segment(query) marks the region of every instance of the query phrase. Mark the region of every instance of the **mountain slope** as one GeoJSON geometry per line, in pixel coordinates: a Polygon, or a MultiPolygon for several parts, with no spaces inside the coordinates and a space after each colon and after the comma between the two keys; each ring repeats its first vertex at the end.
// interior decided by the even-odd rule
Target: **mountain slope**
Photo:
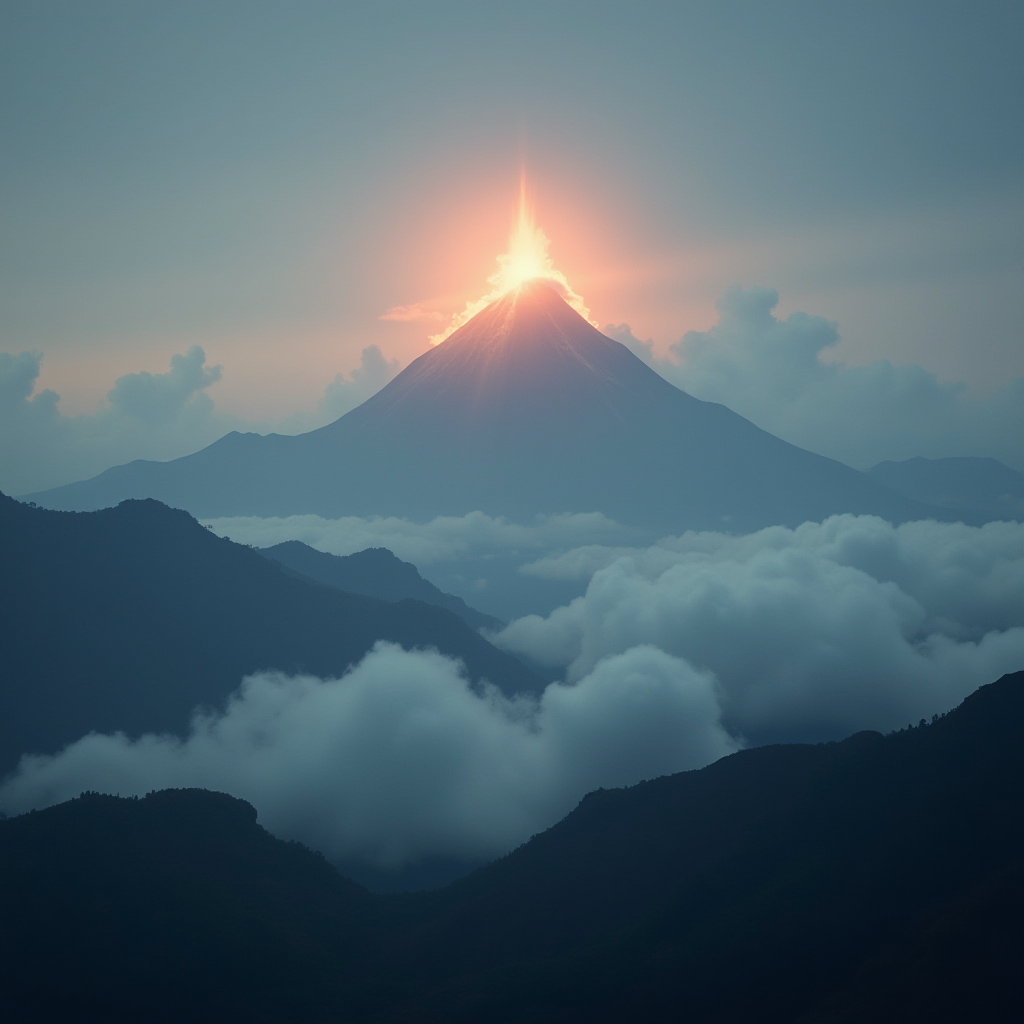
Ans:
{"type": "Polygon", "coordinates": [[[448,609],[474,628],[500,629],[504,624],[498,619],[468,606],[462,598],[444,592],[423,578],[413,564],[400,560],[387,548],[371,548],[343,557],[319,551],[299,541],[288,541],[260,550],[260,554],[304,576],[340,590],[392,602],[411,599],[448,609]]]}
{"type": "Polygon", "coordinates": [[[914,500],[935,504],[963,514],[968,520],[985,521],[993,519],[1024,520],[1024,476],[995,459],[966,457],[931,459],[917,457],[899,462],[888,461],[877,464],[867,471],[868,475],[894,491],[914,500]]]}
{"type": "Polygon", "coordinates": [[[157,1021],[208,1020],[258,1021],[319,1020],[338,998],[325,978],[325,968],[340,958],[350,959],[367,934],[368,893],[340,876],[323,858],[296,844],[275,839],[258,826],[252,806],[222,794],[185,790],[159,792],[138,800],[88,794],[51,810],[4,821],[0,840],[0,873],[17,884],[0,885],[0,917],[19,926],[0,929],[0,1001],[6,1022],[82,1019],[157,1021]]]}
{"type": "Polygon", "coordinates": [[[343,881],[308,851],[267,837],[248,804],[200,791],[164,792],[138,801],[92,796],[0,823],[0,985],[8,1020],[61,1019],[60,1009],[84,993],[112,1021],[139,1019],[139,999],[151,1020],[546,1021],[763,1021],[855,1024],[1018,1020],[1024,898],[1024,747],[1024,672],[982,688],[940,721],[885,737],[864,733],[838,744],[765,748],[735,754],[705,769],[588,796],[565,820],[501,860],[438,893],[376,898],[343,881]]]}
{"type": "Polygon", "coordinates": [[[540,688],[540,682],[515,659],[491,646],[461,619],[444,609],[412,600],[391,603],[346,593],[291,575],[253,550],[215,536],[187,514],[152,501],[132,502],[95,513],[65,513],[33,508],[0,495],[0,620],[3,624],[3,674],[0,678],[0,773],[10,769],[23,752],[49,753],[91,731],[184,731],[196,705],[220,705],[248,673],[265,669],[339,676],[382,638],[410,647],[432,647],[464,661],[473,679],[485,677],[509,692],[540,688]]]}
{"type": "Polygon", "coordinates": [[[789,445],[719,405],[698,401],[671,385],[625,348],[592,328],[544,282],[532,282],[493,303],[437,347],[417,359],[378,394],[331,425],[297,437],[230,434],[199,453],[167,463],[138,462],[112,469],[96,478],[33,496],[48,508],[95,509],[129,497],[153,497],[205,517],[237,515],[401,515],[419,520],[476,510],[524,521],[539,513],[600,511],[627,525],[677,532],[687,528],[749,529],[821,519],[835,512],[873,513],[898,522],[937,513],[839,463],[789,445]]]}

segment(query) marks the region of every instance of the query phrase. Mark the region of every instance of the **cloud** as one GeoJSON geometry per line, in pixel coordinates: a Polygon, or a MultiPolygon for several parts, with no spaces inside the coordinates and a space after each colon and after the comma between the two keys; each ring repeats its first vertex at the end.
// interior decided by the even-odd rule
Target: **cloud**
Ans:
{"type": "Polygon", "coordinates": [[[93,415],[65,416],[58,409],[59,396],[50,389],[33,394],[43,358],[38,353],[0,354],[0,488],[13,494],[24,493],[93,475],[112,465],[143,457],[163,460],[203,447],[237,425],[237,421],[218,415],[206,390],[220,379],[221,367],[206,365],[204,349],[195,345],[183,355],[173,355],[168,373],[155,374],[144,372],[125,375],[116,380],[103,405],[93,415]]]}
{"type": "Polygon", "coordinates": [[[398,360],[387,360],[378,345],[372,345],[362,349],[360,365],[347,376],[339,373],[327,387],[318,409],[331,422],[360,405],[391,381],[398,373],[400,365],[398,360]]]}
{"type": "Polygon", "coordinates": [[[564,548],[587,541],[604,542],[629,538],[631,533],[601,513],[586,513],[539,516],[531,524],[518,524],[477,511],[461,517],[441,516],[423,525],[398,517],[348,517],[329,519],[314,515],[299,515],[279,518],[229,517],[203,520],[219,535],[259,547],[266,547],[288,540],[298,540],[331,554],[346,555],[371,547],[386,547],[399,557],[420,567],[467,558],[514,557],[535,557],[538,552],[564,548]]]}
{"type": "Polygon", "coordinates": [[[385,321],[412,322],[440,322],[446,317],[439,311],[426,309],[421,302],[408,305],[397,305],[389,309],[378,318],[385,321]]]}
{"type": "Polygon", "coordinates": [[[703,765],[747,743],[833,739],[863,728],[893,729],[951,708],[974,689],[1024,665],[1024,524],[992,523],[980,528],[927,521],[893,526],[875,517],[839,516],[793,529],[775,527],[742,537],[710,532],[668,537],[646,547],[628,547],[604,517],[555,517],[522,527],[478,514],[418,526],[401,520],[320,520],[311,516],[254,525],[254,529],[290,529],[303,519],[320,540],[354,548],[386,536],[435,559],[515,550],[540,554],[523,569],[535,578],[586,582],[585,594],[547,615],[518,618],[493,638],[500,646],[559,671],[540,699],[509,700],[490,688],[473,689],[458,664],[440,655],[381,643],[340,681],[265,672],[247,678],[223,711],[198,714],[187,737],[88,735],[52,757],[27,757],[0,790],[0,808],[15,813],[68,798],[85,789],[135,794],[166,786],[205,786],[250,799],[267,827],[282,837],[300,839],[336,860],[396,868],[433,856],[475,861],[500,854],[563,816],[585,792],[703,765]]]}
{"type": "Polygon", "coordinates": [[[378,345],[371,345],[364,348],[361,353],[360,364],[347,375],[340,373],[328,384],[322,397],[313,411],[295,413],[273,422],[269,421],[259,424],[259,432],[298,433],[312,430],[336,420],[361,404],[380,390],[396,376],[400,368],[399,360],[387,360],[378,345]]]}
{"type": "Polygon", "coordinates": [[[695,532],[642,549],[589,547],[539,559],[527,571],[551,579],[593,574],[585,594],[547,616],[521,617],[492,639],[502,648],[565,671],[568,680],[583,678],[603,659],[646,643],[713,675],[720,689],[725,726],[751,742],[836,737],[864,728],[890,729],[948,709],[977,687],[1024,665],[1024,525],[996,522],[979,528],[923,521],[895,527],[875,517],[840,516],[792,530],[778,527],[741,537],[695,532]]]}
{"type": "Polygon", "coordinates": [[[783,320],[774,315],[779,296],[772,288],[727,289],[718,303],[719,322],[706,332],[689,331],[671,349],[671,358],[657,359],[651,342],[637,339],[627,324],[608,325],[604,332],[622,343],[678,387],[703,400],[722,403],[785,440],[863,469],[887,459],[900,460],[912,457],[989,456],[1024,471],[1024,454],[1017,439],[1024,435],[1024,378],[1014,378],[987,396],[972,396],[962,383],[943,383],[919,365],[895,365],[883,359],[861,367],[823,359],[840,341],[837,324],[818,316],[795,312],[783,320]]]}
{"type": "Polygon", "coordinates": [[[136,372],[118,378],[95,414],[66,417],[58,410],[59,395],[50,389],[34,393],[43,357],[38,353],[0,354],[0,490],[16,495],[30,493],[94,475],[109,467],[137,459],[168,460],[199,450],[233,430],[292,432],[310,430],[337,419],[373,395],[398,373],[399,362],[386,359],[376,344],[363,349],[360,364],[347,375],[339,374],[328,385],[316,409],[277,420],[252,423],[219,411],[207,390],[221,379],[222,367],[206,365],[205,351],[194,345],[186,353],[172,355],[167,373],[136,372]]]}
{"type": "Polygon", "coordinates": [[[704,765],[738,747],[720,727],[714,686],[709,676],[656,649],[642,646],[604,660],[574,685],[550,685],[538,702],[511,702],[492,689],[474,692],[458,664],[440,655],[380,643],[340,681],[262,673],[247,678],[222,713],[197,714],[187,738],[90,734],[52,757],[27,757],[0,790],[0,804],[9,814],[46,806],[89,789],[128,795],[165,787],[200,786],[223,790],[252,801],[264,825],[281,837],[300,839],[336,860],[356,860],[391,869],[434,855],[475,860],[500,855],[561,818],[586,792],[704,765]]]}
{"type": "Polygon", "coordinates": [[[155,375],[147,372],[129,374],[118,378],[107,397],[111,414],[128,416],[150,425],[169,423],[176,419],[190,404],[202,415],[210,415],[214,403],[204,391],[222,378],[222,366],[205,366],[205,353],[200,346],[192,346],[185,355],[176,354],[171,357],[169,372],[155,375]]]}

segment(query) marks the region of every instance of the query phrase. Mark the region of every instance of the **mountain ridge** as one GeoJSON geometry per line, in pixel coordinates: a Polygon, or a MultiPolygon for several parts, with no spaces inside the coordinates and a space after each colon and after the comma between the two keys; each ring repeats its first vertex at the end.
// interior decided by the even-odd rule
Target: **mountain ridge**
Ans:
{"type": "Polygon", "coordinates": [[[586,796],[567,817],[505,857],[438,892],[376,898],[346,880],[306,848],[269,837],[246,802],[203,791],[165,791],[137,799],[91,795],[0,822],[0,985],[13,1020],[54,1018],[86,997],[112,1021],[146,1019],[244,1020],[457,1022],[678,1020],[681,1005],[696,1024],[736,1024],[747,1021],[865,1024],[1016,1020],[1024,886],[1024,806],[1019,781],[1023,769],[1024,671],[983,686],[948,714],[888,735],[861,733],[837,743],[756,748],[725,757],[706,768],[586,796]]]}
{"type": "Polygon", "coordinates": [[[1024,475],[995,459],[975,457],[954,457],[935,459],[915,457],[901,461],[883,461],[867,470],[867,474],[893,490],[915,500],[936,504],[954,511],[970,522],[998,519],[1022,521],[1024,517],[1024,475]]]}
{"type": "Polygon", "coordinates": [[[293,540],[258,549],[260,554],[308,578],[340,590],[393,602],[409,598],[442,607],[454,613],[475,629],[501,630],[505,623],[468,605],[461,597],[444,592],[422,577],[415,565],[398,559],[388,548],[369,548],[343,557],[320,551],[300,541],[293,540]]]}
{"type": "Polygon", "coordinates": [[[626,348],[593,328],[543,282],[532,282],[494,302],[439,345],[419,357],[373,397],[332,424],[297,436],[230,434],[198,453],[167,463],[135,463],[109,470],[96,478],[28,497],[52,508],[95,508],[128,497],[154,497],[207,518],[235,515],[394,515],[419,520],[478,511],[522,521],[540,514],[599,511],[626,525],[664,533],[690,529],[749,530],[777,524],[794,526],[841,512],[876,514],[892,521],[947,516],[943,511],[903,497],[854,469],[787,444],[722,406],[700,401],[672,386],[626,348]]]}
{"type": "Polygon", "coordinates": [[[497,649],[448,609],[409,599],[394,603],[342,591],[291,575],[256,551],[216,536],[187,513],[152,500],[132,501],[98,512],[72,513],[33,508],[0,494],[0,618],[5,628],[4,672],[0,680],[0,773],[10,769],[22,753],[51,753],[91,731],[166,732],[184,735],[196,706],[220,706],[247,674],[265,670],[339,677],[382,639],[410,647],[433,647],[464,662],[472,679],[486,678],[507,692],[542,690],[542,682],[513,657],[497,649]]]}

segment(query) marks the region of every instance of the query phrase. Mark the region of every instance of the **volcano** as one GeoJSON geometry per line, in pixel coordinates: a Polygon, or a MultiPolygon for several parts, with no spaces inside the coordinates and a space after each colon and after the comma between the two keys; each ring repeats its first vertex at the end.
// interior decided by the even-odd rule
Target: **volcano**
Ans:
{"type": "Polygon", "coordinates": [[[165,463],[138,461],[107,471],[95,478],[30,496],[45,507],[88,511],[131,498],[152,497],[200,516],[391,515],[421,520],[479,510],[521,521],[539,514],[599,511],[626,525],[666,532],[699,529],[746,531],[774,524],[793,525],[839,513],[872,513],[896,522],[936,515],[935,510],[895,493],[863,473],[780,440],[723,406],[700,401],[671,385],[623,346],[600,333],[568,305],[552,285],[536,279],[506,294],[408,367],[374,397],[328,426],[297,436],[231,433],[196,454],[165,463]]]}

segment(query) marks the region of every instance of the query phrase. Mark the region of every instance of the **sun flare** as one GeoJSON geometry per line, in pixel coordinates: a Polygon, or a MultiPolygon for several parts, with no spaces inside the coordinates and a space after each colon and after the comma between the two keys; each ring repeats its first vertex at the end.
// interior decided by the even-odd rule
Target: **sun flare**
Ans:
{"type": "Polygon", "coordinates": [[[485,295],[468,303],[462,311],[454,316],[444,331],[430,337],[431,344],[437,345],[490,304],[528,281],[542,279],[553,283],[570,307],[590,322],[590,313],[581,296],[572,289],[563,273],[555,267],[548,251],[550,243],[542,229],[536,225],[524,175],[521,179],[518,210],[510,235],[507,253],[497,256],[498,270],[487,279],[492,289],[485,295]]]}

